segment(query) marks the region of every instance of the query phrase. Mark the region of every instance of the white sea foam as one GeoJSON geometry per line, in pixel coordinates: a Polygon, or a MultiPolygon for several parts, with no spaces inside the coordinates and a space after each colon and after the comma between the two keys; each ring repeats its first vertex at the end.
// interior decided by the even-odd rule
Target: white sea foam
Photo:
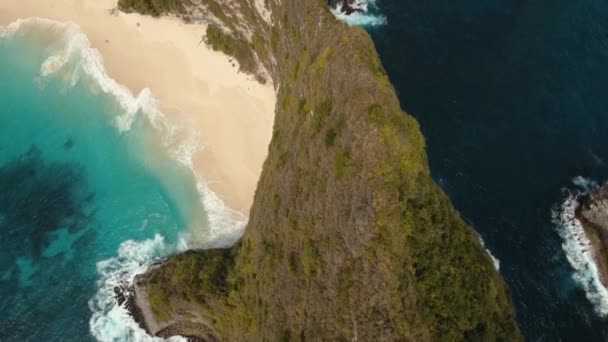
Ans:
{"type": "Polygon", "coordinates": [[[553,220],[563,241],[562,246],[568,261],[574,270],[573,278],[584,290],[587,298],[593,305],[596,311],[601,317],[608,317],[608,291],[601,282],[600,274],[594,259],[594,251],[580,221],[576,218],[575,214],[579,204],[578,200],[581,196],[598,187],[598,183],[594,181],[581,177],[576,177],[572,182],[578,188],[572,191],[565,189],[567,196],[563,203],[558,207],[554,208],[552,215],[553,220]]]}
{"type": "Polygon", "coordinates": [[[353,7],[359,10],[349,15],[341,12],[341,5],[339,4],[335,7],[330,9],[333,14],[339,19],[352,26],[379,26],[387,24],[387,18],[383,15],[372,13],[371,9],[377,9],[376,0],[357,0],[353,7]]]}
{"type": "MultiPolygon", "coordinates": [[[[100,341],[163,341],[164,339],[149,336],[131,317],[125,305],[118,305],[115,300],[114,290],[116,287],[123,288],[133,282],[135,276],[146,271],[149,264],[171,253],[175,249],[166,245],[162,236],[157,234],[154,239],[138,242],[130,240],[122,243],[116,256],[97,263],[97,270],[100,276],[97,293],[89,302],[89,306],[93,313],[90,323],[91,334],[100,341]]],[[[186,341],[184,338],[174,337],[169,341],[186,341]]]]}
{"type": "Polygon", "coordinates": [[[480,243],[487,253],[492,260],[495,268],[496,270],[500,270],[500,263],[499,259],[497,259],[485,245],[485,242],[479,233],[478,235],[477,233],[480,243]]]}
{"type": "MultiPolygon", "coordinates": [[[[162,339],[149,337],[136,323],[128,313],[124,306],[119,306],[115,300],[114,288],[119,285],[131,285],[135,275],[145,272],[151,263],[167,256],[172,253],[192,248],[215,248],[232,246],[242,235],[246,224],[246,218],[241,214],[228,208],[208,187],[204,179],[194,171],[192,157],[197,151],[204,147],[197,131],[170,121],[159,109],[158,104],[149,89],[144,89],[135,97],[128,88],[118,83],[108,75],[103,63],[103,59],[98,50],[92,48],[89,40],[76,24],[70,22],[64,23],[42,18],[21,19],[0,29],[0,38],[18,34],[33,30],[55,30],[61,39],[55,51],[41,64],[39,82],[43,83],[45,77],[58,73],[69,77],[67,85],[73,86],[84,76],[88,77],[101,92],[114,96],[124,112],[115,118],[115,123],[118,130],[124,132],[129,131],[137,115],[143,115],[161,135],[163,144],[175,160],[192,170],[202,205],[207,216],[207,224],[202,235],[198,232],[184,232],[178,243],[173,246],[167,246],[159,234],[154,239],[140,242],[128,241],[122,243],[115,257],[98,262],[97,267],[100,278],[98,282],[98,291],[89,303],[93,315],[90,321],[91,334],[101,341],[127,340],[132,341],[157,341],[162,339]]],[[[175,341],[182,340],[174,337],[175,341]]]]}
{"type": "Polygon", "coordinates": [[[584,192],[588,192],[599,187],[599,183],[593,180],[579,176],[576,176],[572,181],[573,184],[579,188],[584,192]]]}
{"type": "Polygon", "coordinates": [[[204,147],[199,132],[189,126],[176,124],[168,119],[159,109],[158,103],[148,88],[144,89],[135,97],[128,88],[118,83],[108,75],[103,63],[103,58],[97,49],[92,48],[89,40],[76,24],[70,22],[64,23],[42,18],[19,19],[5,28],[0,29],[0,37],[15,34],[22,30],[41,29],[51,29],[62,32],[62,41],[61,48],[46,59],[41,66],[40,73],[43,78],[56,73],[66,71],[65,68],[75,68],[69,72],[71,79],[70,84],[74,84],[74,80],[80,79],[83,74],[91,78],[101,91],[107,94],[113,95],[124,110],[122,114],[115,118],[116,127],[122,132],[130,129],[137,115],[142,115],[162,134],[162,143],[176,161],[192,170],[196,178],[198,191],[200,195],[203,206],[208,213],[210,236],[205,239],[205,246],[210,247],[224,247],[233,244],[242,234],[246,219],[243,215],[227,207],[208,187],[205,180],[194,171],[193,160],[193,155],[204,147]]]}
{"type": "Polygon", "coordinates": [[[4,37],[34,30],[51,30],[57,32],[61,40],[58,45],[60,49],[53,52],[41,65],[40,74],[43,78],[61,71],[70,76],[69,84],[74,85],[80,78],[84,74],[91,78],[102,92],[113,95],[124,110],[124,114],[116,118],[116,125],[122,131],[129,130],[137,113],[144,113],[152,123],[157,124],[162,115],[149,89],[144,89],[135,98],[128,88],[118,83],[108,75],[103,63],[103,58],[98,50],[91,47],[90,41],[75,22],[60,22],[43,18],[28,18],[26,19],[19,19],[1,30],[0,37],[4,37]]]}

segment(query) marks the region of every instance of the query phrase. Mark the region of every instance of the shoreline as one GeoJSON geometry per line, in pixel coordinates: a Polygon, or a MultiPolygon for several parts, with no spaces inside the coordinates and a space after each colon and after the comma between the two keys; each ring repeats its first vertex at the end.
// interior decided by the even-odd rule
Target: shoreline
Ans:
{"type": "Polygon", "coordinates": [[[103,57],[104,66],[109,76],[128,88],[135,96],[145,89],[149,89],[158,103],[159,108],[171,122],[193,128],[200,134],[202,147],[193,154],[193,168],[197,177],[202,177],[213,192],[230,208],[248,216],[259,176],[267,154],[273,126],[276,97],[272,84],[261,85],[251,76],[239,72],[236,63],[229,57],[208,48],[201,40],[206,29],[206,24],[187,24],[176,18],[170,17],[153,18],[133,13],[111,12],[116,6],[117,0],[62,0],[58,2],[49,0],[24,0],[17,3],[0,4],[0,26],[6,26],[18,19],[38,17],[77,24],[91,43],[91,47],[97,49],[103,57]]]}
{"type": "Polygon", "coordinates": [[[563,201],[558,208],[554,208],[552,215],[554,224],[558,227],[558,233],[562,239],[562,249],[566,255],[568,262],[573,269],[572,278],[581,288],[599,316],[605,318],[608,314],[608,288],[605,281],[607,272],[605,257],[606,257],[604,245],[607,237],[601,237],[597,229],[603,229],[593,221],[604,218],[608,212],[596,204],[602,201],[602,188],[596,183],[577,177],[573,182],[578,188],[569,194],[563,201]]]}
{"type": "Polygon", "coordinates": [[[217,334],[205,320],[203,317],[192,314],[193,310],[192,306],[185,303],[177,303],[182,305],[176,310],[185,314],[173,316],[169,321],[163,322],[157,320],[150,306],[145,284],[148,280],[148,274],[163,265],[165,261],[151,264],[145,273],[137,275],[133,280],[132,284],[125,286],[114,288],[114,297],[119,305],[125,304],[124,307],[130,316],[140,328],[144,330],[149,336],[165,338],[169,338],[179,336],[190,342],[207,341],[207,342],[218,341],[217,334]]]}
{"type": "Polygon", "coordinates": [[[605,185],[581,196],[578,200],[579,204],[575,211],[575,216],[579,221],[585,232],[587,238],[589,239],[598,273],[601,282],[604,287],[608,289],[608,227],[607,223],[608,213],[608,186],[605,185]]]}

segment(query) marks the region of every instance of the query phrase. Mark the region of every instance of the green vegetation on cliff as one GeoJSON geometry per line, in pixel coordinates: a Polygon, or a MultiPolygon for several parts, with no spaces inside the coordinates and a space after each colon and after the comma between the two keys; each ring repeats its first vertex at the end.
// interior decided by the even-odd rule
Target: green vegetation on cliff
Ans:
{"type": "Polygon", "coordinates": [[[151,309],[160,322],[168,321],[171,317],[171,313],[174,309],[171,303],[171,298],[178,298],[195,303],[205,303],[211,298],[217,296],[221,297],[227,294],[228,286],[226,279],[228,272],[232,267],[230,250],[212,250],[205,253],[188,252],[173,257],[155,272],[151,272],[147,284],[146,290],[148,294],[151,309]]]}
{"type": "Polygon", "coordinates": [[[165,321],[171,316],[171,302],[184,300],[195,303],[219,337],[228,341],[383,340],[432,341],[508,341],[521,340],[507,287],[473,232],[462,220],[447,198],[431,179],[426,159],[424,139],[416,121],[402,111],[368,34],[361,28],[349,27],[335,19],[327,10],[326,1],[276,0],[264,1],[272,14],[272,25],[262,19],[249,0],[237,0],[235,7],[225,6],[226,17],[233,18],[237,9],[246,22],[244,26],[227,25],[208,35],[208,43],[216,49],[235,56],[234,42],[245,38],[279,89],[273,137],[256,193],[246,233],[240,242],[229,251],[202,251],[172,257],[160,268],[149,273],[146,288],[158,320],[165,321]],[[256,34],[246,35],[244,27],[256,34]]]}
{"type": "MultiPolygon", "coordinates": [[[[239,35],[231,34],[226,32],[219,26],[215,24],[211,24],[207,27],[206,36],[206,42],[213,50],[222,52],[230,56],[232,56],[240,63],[240,70],[247,73],[256,75],[258,67],[253,48],[247,40],[239,35]]],[[[261,77],[257,80],[263,82],[261,77]]]]}
{"type": "MultiPolygon", "coordinates": [[[[118,0],[118,9],[127,12],[136,12],[156,16],[167,14],[176,14],[186,21],[197,20],[204,20],[208,25],[205,37],[205,41],[213,50],[222,52],[235,58],[239,63],[240,71],[253,75],[260,83],[265,83],[266,79],[259,69],[259,64],[255,50],[266,53],[262,37],[257,33],[252,35],[251,41],[246,38],[254,27],[259,27],[254,7],[246,1],[240,0],[232,4],[238,4],[238,14],[235,9],[219,0],[118,0]],[[206,16],[195,18],[188,12],[194,8],[203,11],[206,16]],[[246,21],[241,20],[244,16],[246,21]]],[[[267,58],[267,54],[259,56],[267,58]]]]}
{"type": "Polygon", "coordinates": [[[182,13],[186,10],[185,5],[190,2],[187,0],[118,0],[118,8],[124,11],[131,11],[154,16],[158,16],[167,13],[182,13]]]}

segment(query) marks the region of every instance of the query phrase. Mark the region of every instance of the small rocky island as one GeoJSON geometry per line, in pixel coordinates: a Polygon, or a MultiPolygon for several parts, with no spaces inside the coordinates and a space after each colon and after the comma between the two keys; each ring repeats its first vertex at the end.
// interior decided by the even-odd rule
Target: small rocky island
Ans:
{"type": "Polygon", "coordinates": [[[598,268],[603,286],[608,287],[608,182],[601,187],[590,192],[579,199],[580,204],[576,211],[576,218],[580,221],[587,236],[591,243],[594,252],[596,264],[598,268]]]}

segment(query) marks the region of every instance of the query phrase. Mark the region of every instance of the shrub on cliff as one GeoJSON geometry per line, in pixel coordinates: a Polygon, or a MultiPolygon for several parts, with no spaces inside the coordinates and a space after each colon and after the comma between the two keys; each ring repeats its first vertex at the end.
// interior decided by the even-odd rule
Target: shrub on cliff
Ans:
{"type": "Polygon", "coordinates": [[[227,55],[234,57],[239,63],[241,71],[252,74],[256,74],[258,67],[253,48],[247,40],[235,34],[231,34],[223,30],[222,28],[215,24],[210,24],[207,28],[205,40],[206,42],[213,50],[222,52],[227,55]]]}
{"type": "Polygon", "coordinates": [[[190,4],[190,0],[118,0],[118,8],[127,12],[131,11],[154,16],[159,16],[166,13],[173,12],[182,13],[185,9],[185,4],[190,4]]]}

